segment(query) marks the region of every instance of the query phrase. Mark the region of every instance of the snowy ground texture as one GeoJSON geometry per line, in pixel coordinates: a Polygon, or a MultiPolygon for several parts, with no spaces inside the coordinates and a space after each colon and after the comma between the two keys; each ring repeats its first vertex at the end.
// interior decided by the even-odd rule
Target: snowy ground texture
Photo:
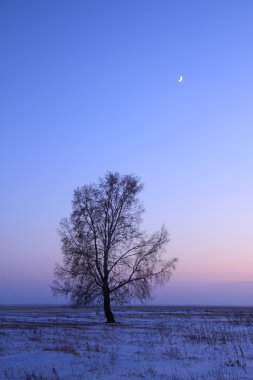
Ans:
{"type": "Polygon", "coordinates": [[[65,380],[92,379],[115,380],[125,379],[136,380],[144,379],[179,380],[212,380],[253,379],[253,308],[193,307],[121,307],[114,308],[117,324],[111,325],[104,323],[103,311],[98,308],[44,307],[0,307],[0,380],[65,380]]]}

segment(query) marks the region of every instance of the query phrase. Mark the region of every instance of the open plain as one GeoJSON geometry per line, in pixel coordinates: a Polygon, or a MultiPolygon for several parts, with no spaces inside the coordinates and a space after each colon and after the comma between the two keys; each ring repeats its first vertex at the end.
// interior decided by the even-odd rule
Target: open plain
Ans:
{"type": "Polygon", "coordinates": [[[211,380],[253,379],[253,308],[221,307],[194,307],[146,306],[114,307],[117,324],[105,324],[103,310],[98,307],[75,308],[66,306],[36,306],[16,307],[0,307],[0,380],[69,380],[92,379],[113,380],[126,379],[211,380]]]}

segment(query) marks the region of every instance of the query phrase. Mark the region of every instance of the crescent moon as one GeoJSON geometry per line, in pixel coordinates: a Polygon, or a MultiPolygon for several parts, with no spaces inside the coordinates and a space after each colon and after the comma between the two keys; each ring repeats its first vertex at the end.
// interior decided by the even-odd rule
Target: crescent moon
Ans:
{"type": "Polygon", "coordinates": [[[183,80],[183,76],[181,74],[178,80],[178,83],[181,83],[183,80]]]}

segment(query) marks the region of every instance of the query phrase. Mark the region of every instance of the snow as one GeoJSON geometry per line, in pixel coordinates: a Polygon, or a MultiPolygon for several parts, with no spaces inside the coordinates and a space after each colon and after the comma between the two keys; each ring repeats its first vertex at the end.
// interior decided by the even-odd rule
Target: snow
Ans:
{"type": "Polygon", "coordinates": [[[218,307],[182,307],[150,306],[114,307],[117,323],[113,325],[104,323],[103,311],[97,307],[78,308],[64,307],[41,307],[0,307],[0,380],[70,380],[93,379],[113,380],[126,379],[137,380],[141,379],[182,380],[235,380],[253,379],[253,312],[252,308],[218,307]]]}

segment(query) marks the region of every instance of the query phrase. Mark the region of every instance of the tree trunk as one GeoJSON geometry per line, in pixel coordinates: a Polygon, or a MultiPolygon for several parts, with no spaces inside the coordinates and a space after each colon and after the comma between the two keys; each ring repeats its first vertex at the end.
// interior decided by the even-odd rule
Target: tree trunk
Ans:
{"type": "Polygon", "coordinates": [[[107,321],[107,323],[115,323],[114,315],[113,314],[111,310],[110,299],[110,294],[108,290],[104,291],[104,311],[107,321]]]}

